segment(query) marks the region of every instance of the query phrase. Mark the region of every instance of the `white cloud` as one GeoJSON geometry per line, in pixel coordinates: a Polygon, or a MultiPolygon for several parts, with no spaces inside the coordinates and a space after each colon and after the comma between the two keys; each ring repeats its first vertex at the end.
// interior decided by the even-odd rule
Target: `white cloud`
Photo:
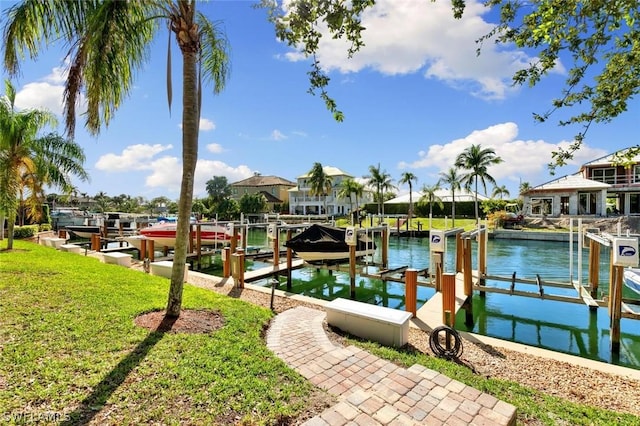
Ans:
{"type": "MultiPolygon", "coordinates": [[[[463,18],[455,20],[449,2],[437,2],[406,0],[378,0],[376,5],[365,12],[362,17],[364,47],[351,58],[347,57],[348,44],[343,40],[337,40],[325,34],[320,42],[317,58],[326,70],[336,70],[342,73],[356,72],[369,68],[386,75],[421,73],[427,78],[438,79],[451,86],[485,99],[503,99],[513,90],[511,78],[514,72],[536,60],[522,51],[498,46],[487,40],[482,47],[481,55],[476,55],[476,40],[490,32],[494,25],[482,17],[488,10],[478,1],[467,1],[463,18]]],[[[284,55],[291,61],[303,60],[304,56],[298,51],[284,55]]],[[[564,71],[560,64],[555,71],[564,71]]]]}
{"type": "Polygon", "coordinates": [[[270,139],[277,141],[287,139],[287,136],[281,132],[277,129],[274,129],[271,133],[270,139]]]}
{"type": "MultiPolygon", "coordinates": [[[[54,67],[49,74],[38,81],[26,84],[20,88],[16,88],[16,99],[15,104],[18,109],[45,109],[59,116],[63,116],[63,102],[64,84],[68,73],[68,69],[64,67],[54,67]]],[[[78,101],[77,114],[81,114],[86,110],[85,97],[81,94],[78,101]]]]}
{"type": "Polygon", "coordinates": [[[211,120],[202,118],[200,120],[199,129],[202,131],[207,131],[214,130],[216,127],[215,123],[211,120]]]}
{"type": "Polygon", "coordinates": [[[124,148],[121,154],[109,153],[101,156],[96,163],[96,169],[110,172],[117,171],[148,170],[152,168],[150,161],[159,153],[172,149],[172,145],[165,145],[157,144],[153,145],[143,144],[137,144],[128,146],[124,148]]]}
{"type": "MultiPolygon", "coordinates": [[[[419,151],[417,160],[406,162],[402,162],[397,166],[401,169],[420,169],[425,168],[433,170],[434,183],[438,178],[438,173],[445,171],[454,165],[456,157],[469,146],[473,144],[478,144],[485,148],[492,148],[504,162],[491,166],[487,172],[499,182],[506,180],[513,182],[526,181],[534,185],[553,179],[549,174],[547,167],[552,158],[552,152],[561,147],[566,149],[571,142],[565,141],[553,143],[542,140],[527,140],[517,139],[518,133],[518,126],[514,123],[508,122],[491,126],[485,129],[474,131],[465,137],[457,139],[443,145],[430,145],[427,151],[419,151]]],[[[592,148],[584,144],[569,163],[572,170],[576,171],[576,166],[607,154],[604,150],[592,148]]]]}
{"type": "MultiPolygon", "coordinates": [[[[150,144],[139,144],[126,147],[120,154],[111,153],[101,156],[96,163],[96,169],[108,172],[121,173],[129,173],[133,171],[147,172],[145,179],[145,187],[159,189],[168,194],[179,195],[182,172],[182,167],[180,157],[169,155],[157,157],[161,153],[172,149],[172,145],[150,144]]],[[[206,194],[206,182],[214,176],[225,176],[231,182],[241,180],[253,175],[253,171],[247,166],[241,165],[234,167],[219,161],[201,159],[197,161],[194,188],[194,196],[202,196],[206,194]]]]}
{"type": "Polygon", "coordinates": [[[221,153],[225,150],[224,149],[221,144],[216,143],[213,143],[206,145],[207,152],[208,151],[215,154],[221,153]]]}

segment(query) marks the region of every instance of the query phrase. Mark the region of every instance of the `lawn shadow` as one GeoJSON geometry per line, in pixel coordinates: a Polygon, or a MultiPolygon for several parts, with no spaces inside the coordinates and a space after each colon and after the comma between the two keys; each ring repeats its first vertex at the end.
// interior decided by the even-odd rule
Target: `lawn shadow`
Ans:
{"type": "Polygon", "coordinates": [[[123,359],[104,377],[102,381],[95,386],[94,391],[83,400],[78,408],[69,414],[69,420],[65,421],[59,424],[67,426],[88,424],[102,409],[109,398],[125,380],[132,370],[136,368],[149,352],[164,336],[166,332],[171,330],[178,317],[172,318],[165,316],[161,323],[123,359]]]}

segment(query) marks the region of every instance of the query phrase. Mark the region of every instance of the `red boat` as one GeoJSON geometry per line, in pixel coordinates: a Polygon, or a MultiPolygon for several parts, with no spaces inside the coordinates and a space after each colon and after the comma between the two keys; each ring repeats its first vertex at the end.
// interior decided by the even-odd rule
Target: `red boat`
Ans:
{"type": "MultiPolygon", "coordinates": [[[[175,246],[176,232],[177,226],[175,222],[160,222],[146,228],[140,229],[139,235],[129,237],[125,237],[125,241],[139,249],[141,245],[141,239],[146,239],[153,240],[156,247],[167,247],[171,248],[175,246]]],[[[200,233],[201,243],[204,246],[217,246],[226,244],[232,237],[230,230],[225,226],[213,224],[202,224],[200,233]]],[[[197,237],[197,232],[194,226],[192,231],[192,235],[194,242],[197,237]]]]}

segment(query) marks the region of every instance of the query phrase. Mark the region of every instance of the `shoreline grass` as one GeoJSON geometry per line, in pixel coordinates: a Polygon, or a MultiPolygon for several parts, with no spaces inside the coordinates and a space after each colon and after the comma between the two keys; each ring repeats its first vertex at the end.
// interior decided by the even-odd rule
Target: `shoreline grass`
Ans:
{"type": "Polygon", "coordinates": [[[141,313],[164,308],[168,291],[168,280],[113,265],[101,264],[97,259],[60,252],[42,246],[16,241],[13,252],[0,251],[0,407],[3,420],[36,419],[55,414],[65,424],[85,423],[92,419],[102,424],[179,424],[274,424],[283,419],[294,418],[305,411],[305,400],[315,391],[312,385],[290,369],[266,348],[262,334],[272,315],[269,310],[209,291],[185,285],[184,308],[217,310],[224,316],[225,326],[211,334],[174,334],[149,331],[134,324],[134,318],[141,313]]]}

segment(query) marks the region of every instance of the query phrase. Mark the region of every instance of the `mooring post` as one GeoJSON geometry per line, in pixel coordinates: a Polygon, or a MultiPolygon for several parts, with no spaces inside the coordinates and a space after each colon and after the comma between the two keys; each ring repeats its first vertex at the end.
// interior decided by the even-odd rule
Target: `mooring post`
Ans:
{"type": "Polygon", "coordinates": [[[417,277],[418,271],[415,269],[407,269],[405,272],[405,310],[412,313],[413,317],[417,316],[416,315],[417,309],[417,277]]]}
{"type": "Polygon", "coordinates": [[[223,278],[228,278],[231,274],[231,269],[230,265],[231,261],[230,251],[230,247],[224,247],[221,252],[221,256],[223,265],[223,278]]]}
{"type": "Polygon", "coordinates": [[[154,247],[155,241],[150,239],[150,240],[147,241],[148,245],[148,257],[150,260],[150,262],[154,262],[155,260],[155,249],[154,247]]]}
{"type": "Polygon", "coordinates": [[[139,256],[140,260],[144,260],[146,258],[147,250],[147,241],[144,237],[140,242],[141,243],[140,245],[139,256]]]}
{"type": "Polygon", "coordinates": [[[455,323],[455,274],[449,273],[445,273],[442,277],[442,300],[443,304],[442,308],[443,316],[443,324],[453,328],[455,323]]]}
{"type": "Polygon", "coordinates": [[[382,235],[382,267],[386,269],[388,266],[388,249],[389,241],[388,243],[389,233],[389,228],[390,227],[386,226],[383,228],[382,235]]]}
{"type": "Polygon", "coordinates": [[[356,296],[356,284],[355,286],[356,280],[356,245],[349,245],[349,264],[350,286],[350,295],[351,299],[355,300],[356,296]]]}
{"type": "Polygon", "coordinates": [[[455,271],[458,272],[462,272],[463,270],[463,255],[464,251],[462,237],[461,233],[457,233],[455,237],[456,245],[456,256],[455,271]]]}
{"type": "MultiPolygon", "coordinates": [[[[287,248],[286,254],[287,258],[287,281],[286,286],[287,290],[291,290],[292,284],[292,273],[293,251],[291,248],[287,248]]],[[[292,237],[292,230],[288,228],[287,233],[287,241],[291,239],[292,237]]]]}
{"type": "MultiPolygon", "coordinates": [[[[590,242],[589,267],[589,272],[590,294],[595,300],[597,297],[599,282],[600,256],[600,243],[592,239],[590,242]]],[[[589,308],[592,310],[598,309],[594,305],[589,308]]]]}
{"type": "Polygon", "coordinates": [[[464,262],[463,273],[464,293],[467,297],[472,295],[473,286],[472,279],[472,264],[471,257],[472,259],[471,240],[468,238],[463,239],[464,243],[464,262]]]}
{"type": "Polygon", "coordinates": [[[611,306],[610,316],[611,320],[610,332],[611,340],[611,351],[614,353],[620,353],[620,327],[621,313],[622,291],[623,273],[624,267],[615,265],[614,268],[614,274],[612,283],[611,306]]]}

